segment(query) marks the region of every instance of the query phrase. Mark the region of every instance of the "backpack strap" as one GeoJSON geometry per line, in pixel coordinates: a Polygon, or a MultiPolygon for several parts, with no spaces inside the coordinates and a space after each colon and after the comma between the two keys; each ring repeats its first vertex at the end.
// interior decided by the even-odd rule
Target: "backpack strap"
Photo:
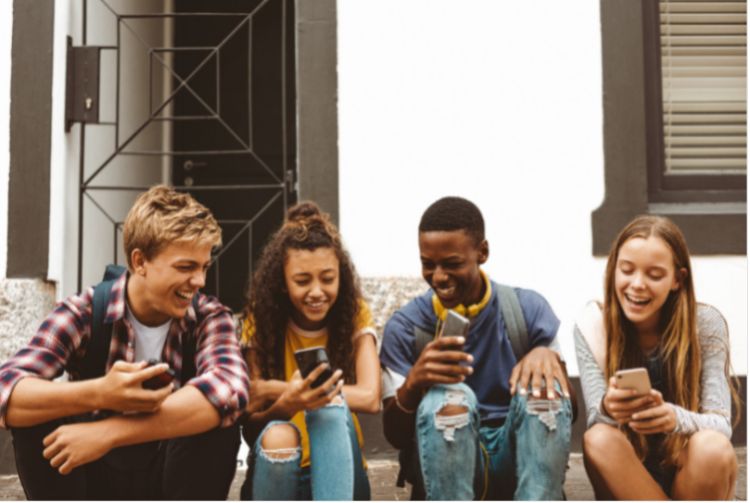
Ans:
{"type": "Polygon", "coordinates": [[[433,340],[435,336],[427,331],[421,328],[415,326],[414,328],[415,342],[414,340],[415,350],[415,354],[417,359],[421,353],[429,342],[433,340]]]}
{"type": "Polygon", "coordinates": [[[80,378],[85,380],[95,378],[104,375],[109,354],[113,324],[104,322],[113,287],[118,278],[125,272],[125,267],[111,264],[106,267],[103,280],[94,287],[94,293],[92,299],[92,308],[91,331],[86,351],[82,359],[80,370],[80,378]]]}
{"type": "Polygon", "coordinates": [[[502,314],[506,329],[516,360],[519,361],[525,356],[529,348],[527,327],[517,294],[513,288],[506,285],[497,284],[498,292],[502,314]]]}

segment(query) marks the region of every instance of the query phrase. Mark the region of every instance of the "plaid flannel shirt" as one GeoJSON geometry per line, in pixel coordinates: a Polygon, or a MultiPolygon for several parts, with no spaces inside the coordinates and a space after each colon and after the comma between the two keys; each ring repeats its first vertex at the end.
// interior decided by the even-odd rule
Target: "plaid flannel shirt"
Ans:
{"type": "MultiPolygon", "coordinates": [[[[221,425],[225,427],[234,423],[244,410],[248,399],[249,381],[247,367],[241,355],[231,312],[215,298],[199,294],[198,314],[190,304],[185,317],[172,321],[161,357],[176,373],[175,388],[189,384],[200,390],[221,415],[221,425]],[[186,383],[179,382],[182,368],[183,336],[193,330],[195,342],[196,375],[186,383]]],[[[16,384],[24,377],[31,376],[52,380],[66,371],[75,381],[91,333],[93,286],[83,293],[69,297],[60,303],[44,321],[31,341],[0,367],[0,427],[7,428],[6,417],[9,399],[16,384]]],[[[115,281],[106,311],[105,324],[113,323],[113,332],[106,368],[107,373],[118,359],[133,363],[135,356],[135,332],[125,316],[126,302],[125,289],[128,272],[115,281]]]]}

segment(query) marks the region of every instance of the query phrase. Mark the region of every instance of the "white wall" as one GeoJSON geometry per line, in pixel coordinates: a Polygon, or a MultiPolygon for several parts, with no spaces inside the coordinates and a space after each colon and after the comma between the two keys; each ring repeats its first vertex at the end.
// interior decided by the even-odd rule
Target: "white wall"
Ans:
{"type": "MultiPolygon", "coordinates": [[[[572,337],[572,321],[588,299],[601,297],[604,260],[591,257],[591,213],[603,200],[602,78],[599,2],[465,0],[363,0],[338,2],[340,198],[341,230],[361,276],[419,276],[417,228],[422,211],[436,198],[456,194],[472,200],[483,210],[491,252],[486,270],[500,282],[536,289],[545,295],[562,321],[560,334],[568,361],[575,362],[572,337]]],[[[747,267],[745,257],[694,257],[695,278],[699,299],[718,306],[729,320],[735,371],[747,374],[747,267]]]]}
{"type": "Polygon", "coordinates": [[[12,33],[12,21],[13,1],[0,2],[0,43],[0,75],[6,76],[0,79],[0,279],[6,278],[7,254],[7,242],[8,193],[10,150],[10,136],[9,132],[10,120],[10,84],[12,33]]]}
{"type": "MultiPolygon", "coordinates": [[[[81,124],[75,124],[69,133],[64,131],[66,52],[66,36],[72,36],[74,45],[82,45],[82,4],[78,2],[56,2],[54,52],[52,143],[50,223],[49,279],[57,282],[57,298],[61,299],[77,290],[78,223],[78,200],[81,124]]],[[[153,46],[163,46],[165,20],[131,20],[121,22],[122,70],[120,74],[120,145],[148,116],[148,52],[144,42],[153,46]]],[[[106,264],[114,261],[114,227],[93,203],[84,199],[84,265],[83,286],[99,281],[106,264]]],[[[156,156],[117,156],[96,179],[96,185],[128,186],[147,186],[164,181],[163,158],[156,156]]],[[[88,24],[87,45],[116,45],[117,23],[114,14],[101,2],[88,2],[88,24]]],[[[91,175],[115,149],[114,127],[105,125],[86,125],[86,176],[91,175]]],[[[117,75],[115,51],[103,50],[100,61],[100,121],[114,121],[116,114],[115,84],[117,75]]],[[[92,191],[91,196],[118,222],[122,221],[138,192],[114,192],[92,191]]],[[[149,127],[130,144],[129,150],[159,150],[166,128],[160,123],[149,127]]],[[[117,13],[140,12],[162,12],[168,2],[133,3],[128,0],[112,0],[106,3],[117,13]]],[[[118,242],[119,262],[124,263],[121,237],[118,242]]]]}

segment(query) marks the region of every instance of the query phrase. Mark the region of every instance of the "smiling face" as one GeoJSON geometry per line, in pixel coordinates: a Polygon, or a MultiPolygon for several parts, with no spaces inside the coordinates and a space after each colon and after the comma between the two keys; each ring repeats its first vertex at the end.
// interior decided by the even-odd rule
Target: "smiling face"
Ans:
{"type": "Polygon", "coordinates": [[[212,244],[185,243],[177,242],[168,245],[150,260],[146,259],[142,252],[136,248],[131,255],[131,262],[133,266],[133,274],[128,285],[128,302],[136,318],[145,325],[154,326],[164,323],[171,318],[183,318],[194,297],[205,284],[206,273],[210,263],[212,244]]]}
{"type": "Polygon", "coordinates": [[[616,263],[614,284],[616,297],[627,319],[633,323],[640,332],[655,329],[658,325],[661,311],[671,291],[676,291],[680,285],[674,265],[673,255],[667,243],[662,239],[652,235],[647,238],[633,237],[624,242],[619,250],[616,263]]]}
{"type": "Polygon", "coordinates": [[[289,298],[293,307],[292,318],[299,327],[306,330],[317,330],[325,326],[325,318],[335,303],[338,295],[339,287],[339,261],[333,249],[328,247],[321,247],[314,250],[294,249],[288,249],[284,269],[285,282],[289,298]]]}
{"type": "Polygon", "coordinates": [[[479,302],[482,296],[484,285],[479,266],[485,263],[489,254],[487,241],[476,244],[475,240],[462,229],[452,231],[428,231],[419,233],[419,244],[423,278],[429,283],[445,308],[452,308],[460,304],[467,306],[479,302]]]}

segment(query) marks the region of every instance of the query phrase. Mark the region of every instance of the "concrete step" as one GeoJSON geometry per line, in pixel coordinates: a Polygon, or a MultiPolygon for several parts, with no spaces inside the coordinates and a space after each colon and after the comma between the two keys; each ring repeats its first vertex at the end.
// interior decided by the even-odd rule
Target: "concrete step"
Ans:
{"type": "MultiPolygon", "coordinates": [[[[371,486],[373,500],[409,500],[409,488],[399,488],[395,486],[398,469],[398,464],[396,460],[392,459],[375,459],[368,462],[369,467],[368,474],[371,486]]],[[[572,453],[570,457],[570,467],[567,473],[565,491],[568,500],[594,500],[593,491],[586,476],[580,453],[572,453]]],[[[0,476],[0,500],[25,500],[24,494],[16,475],[0,476]]],[[[740,466],[736,494],[736,500],[747,500],[747,472],[746,447],[735,448],[740,466]]],[[[229,496],[229,500],[238,500],[240,487],[245,478],[247,472],[243,469],[239,469],[235,477],[229,496]]]]}

